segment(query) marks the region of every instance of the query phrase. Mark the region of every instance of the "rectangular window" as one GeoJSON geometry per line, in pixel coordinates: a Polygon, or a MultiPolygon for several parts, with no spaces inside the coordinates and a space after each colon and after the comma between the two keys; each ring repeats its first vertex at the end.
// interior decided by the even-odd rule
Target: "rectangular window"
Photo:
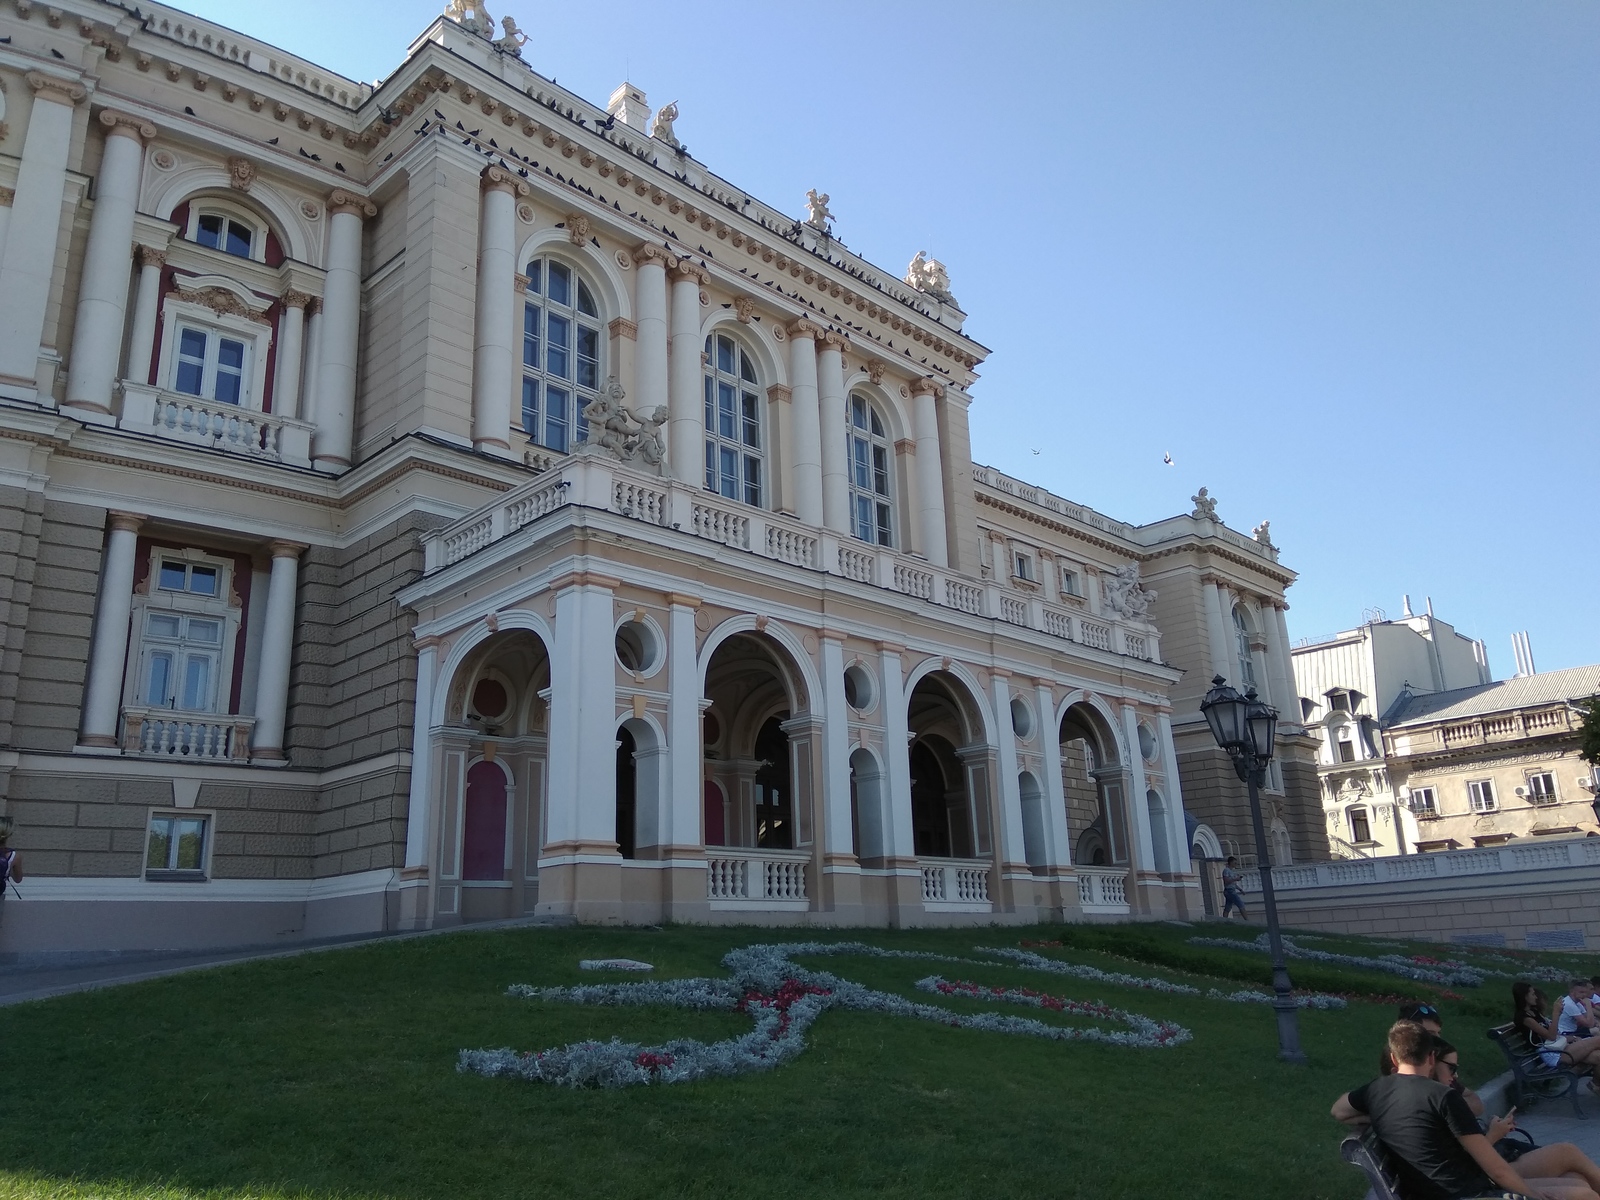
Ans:
{"type": "Polygon", "coordinates": [[[1354,762],[1356,757],[1354,744],[1350,740],[1342,738],[1338,740],[1339,762],[1354,762]]]}
{"type": "Polygon", "coordinates": [[[139,696],[148,706],[198,712],[216,711],[218,677],[220,672],[223,625],[219,619],[168,612],[151,611],[147,614],[144,641],[145,664],[139,696]]]}
{"type": "Polygon", "coordinates": [[[1492,781],[1488,780],[1478,780],[1468,782],[1469,800],[1472,811],[1480,813],[1493,812],[1498,808],[1492,781]]]}
{"type": "Polygon", "coordinates": [[[1032,581],[1033,575],[1032,558],[1026,555],[1018,554],[1015,558],[1015,574],[1017,578],[1026,581],[1032,581]]]}
{"type": "Polygon", "coordinates": [[[146,878],[204,878],[208,817],[189,814],[160,813],[152,816],[148,832],[146,870],[146,878]]]}
{"type": "Polygon", "coordinates": [[[1430,787],[1412,788],[1409,800],[1409,806],[1414,815],[1435,815],[1437,811],[1436,794],[1434,788],[1430,787]]]}
{"type": "Polygon", "coordinates": [[[235,405],[243,404],[247,395],[248,347],[243,340],[226,336],[220,332],[179,325],[178,330],[178,345],[173,367],[171,385],[173,391],[235,405]]]}
{"type": "Polygon", "coordinates": [[[1078,572],[1064,566],[1061,571],[1061,590],[1065,595],[1078,597],[1082,595],[1080,578],[1078,572]]]}
{"type": "Polygon", "coordinates": [[[1347,693],[1341,691],[1334,693],[1330,696],[1330,706],[1333,711],[1347,712],[1351,711],[1349,703],[1349,698],[1347,693]]]}
{"type": "Polygon", "coordinates": [[[1539,772],[1528,775],[1528,799],[1535,804],[1552,804],[1557,802],[1555,779],[1552,772],[1539,772]]]}
{"type": "Polygon", "coordinates": [[[1351,833],[1351,841],[1358,844],[1372,841],[1368,815],[1366,810],[1361,808],[1351,808],[1348,813],[1351,833]]]}
{"type": "Polygon", "coordinates": [[[215,567],[197,564],[192,565],[181,561],[163,560],[159,567],[158,584],[159,590],[182,592],[209,597],[216,597],[219,593],[219,570],[215,567]]]}

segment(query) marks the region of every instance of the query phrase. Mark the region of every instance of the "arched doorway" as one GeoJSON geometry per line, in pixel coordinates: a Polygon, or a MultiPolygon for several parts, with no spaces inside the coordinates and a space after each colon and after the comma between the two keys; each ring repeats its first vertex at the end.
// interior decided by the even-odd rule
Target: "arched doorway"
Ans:
{"type": "Polygon", "coordinates": [[[625,859],[636,858],[636,794],[637,772],[635,761],[636,744],[632,733],[624,726],[617,733],[616,776],[616,838],[620,855],[625,859]]]}
{"type": "Polygon", "coordinates": [[[1168,813],[1164,797],[1155,788],[1149,788],[1145,798],[1149,813],[1152,841],[1152,853],[1157,873],[1170,874],[1175,870],[1168,832],[1168,813]]]}
{"type": "Polygon", "coordinates": [[[917,681],[909,699],[907,717],[912,742],[909,750],[914,852],[920,857],[974,858],[987,856],[993,851],[989,796],[989,756],[977,705],[963,681],[948,671],[932,671],[917,681]]]}
{"type": "Polygon", "coordinates": [[[877,758],[868,750],[859,747],[850,757],[853,851],[857,858],[863,862],[881,859],[889,853],[884,836],[883,809],[883,773],[877,758]]]}
{"type": "Polygon", "coordinates": [[[625,859],[653,857],[653,848],[660,842],[663,753],[663,742],[654,726],[640,718],[630,718],[619,725],[616,737],[616,839],[620,856],[625,859]]]}
{"type": "Polygon", "coordinates": [[[733,633],[715,647],[706,665],[704,696],[709,705],[703,719],[705,844],[776,850],[799,850],[813,842],[811,733],[793,718],[807,710],[807,699],[800,671],[788,651],[773,638],[755,630],[733,633]]]}
{"type": "Polygon", "coordinates": [[[1082,866],[1121,865],[1129,863],[1130,847],[1122,771],[1116,738],[1106,717],[1090,703],[1082,702],[1069,706],[1061,720],[1059,735],[1060,754],[1069,837],[1075,848],[1075,861],[1082,866]]]}

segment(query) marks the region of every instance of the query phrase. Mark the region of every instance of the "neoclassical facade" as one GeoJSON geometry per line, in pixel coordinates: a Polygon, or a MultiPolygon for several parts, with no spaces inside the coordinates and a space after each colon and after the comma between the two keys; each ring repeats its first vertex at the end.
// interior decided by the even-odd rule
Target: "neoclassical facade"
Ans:
{"type": "Polygon", "coordinates": [[[0,3],[0,638],[0,783],[30,878],[0,924],[0,953],[262,942],[534,914],[596,919],[907,924],[1196,915],[1211,903],[1203,862],[1250,847],[1243,793],[1196,711],[1212,673],[1251,683],[1286,711],[1282,753],[1267,788],[1276,859],[1325,855],[1311,741],[1299,726],[1282,612],[1292,576],[1266,538],[1229,530],[1202,488],[1193,513],[1137,528],[970,462],[968,411],[985,348],[969,336],[943,266],[919,253],[903,280],[855,256],[834,234],[825,194],[797,222],[708,171],[630,83],[600,109],[531,71],[511,36],[491,42],[475,7],[435,20],[381,85],[367,85],[161,5],[0,3]]]}

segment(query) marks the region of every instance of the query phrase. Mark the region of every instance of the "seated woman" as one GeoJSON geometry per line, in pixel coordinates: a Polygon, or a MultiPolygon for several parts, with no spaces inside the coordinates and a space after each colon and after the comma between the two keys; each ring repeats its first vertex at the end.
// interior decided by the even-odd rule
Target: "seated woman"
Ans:
{"type": "Polygon", "coordinates": [[[1557,1040],[1561,1036],[1557,1031],[1555,1019],[1548,1014],[1544,994],[1527,981],[1517,981],[1512,985],[1513,1023],[1526,1037],[1530,1048],[1538,1053],[1548,1068],[1575,1067],[1592,1072],[1600,1062],[1600,1036],[1585,1038],[1567,1037],[1565,1048],[1559,1050],[1546,1048],[1546,1044],[1557,1040]]]}

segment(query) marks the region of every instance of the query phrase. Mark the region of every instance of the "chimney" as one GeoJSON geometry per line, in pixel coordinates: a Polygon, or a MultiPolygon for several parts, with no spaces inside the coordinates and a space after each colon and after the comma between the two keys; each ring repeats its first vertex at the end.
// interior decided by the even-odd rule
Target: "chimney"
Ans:
{"type": "Polygon", "coordinates": [[[641,134],[647,134],[651,110],[646,101],[646,95],[642,90],[625,81],[612,93],[606,110],[621,123],[641,134]]]}
{"type": "Polygon", "coordinates": [[[1531,649],[1531,645],[1527,631],[1523,631],[1512,634],[1514,656],[1516,660],[1516,677],[1525,677],[1534,675],[1536,670],[1531,649]]]}

